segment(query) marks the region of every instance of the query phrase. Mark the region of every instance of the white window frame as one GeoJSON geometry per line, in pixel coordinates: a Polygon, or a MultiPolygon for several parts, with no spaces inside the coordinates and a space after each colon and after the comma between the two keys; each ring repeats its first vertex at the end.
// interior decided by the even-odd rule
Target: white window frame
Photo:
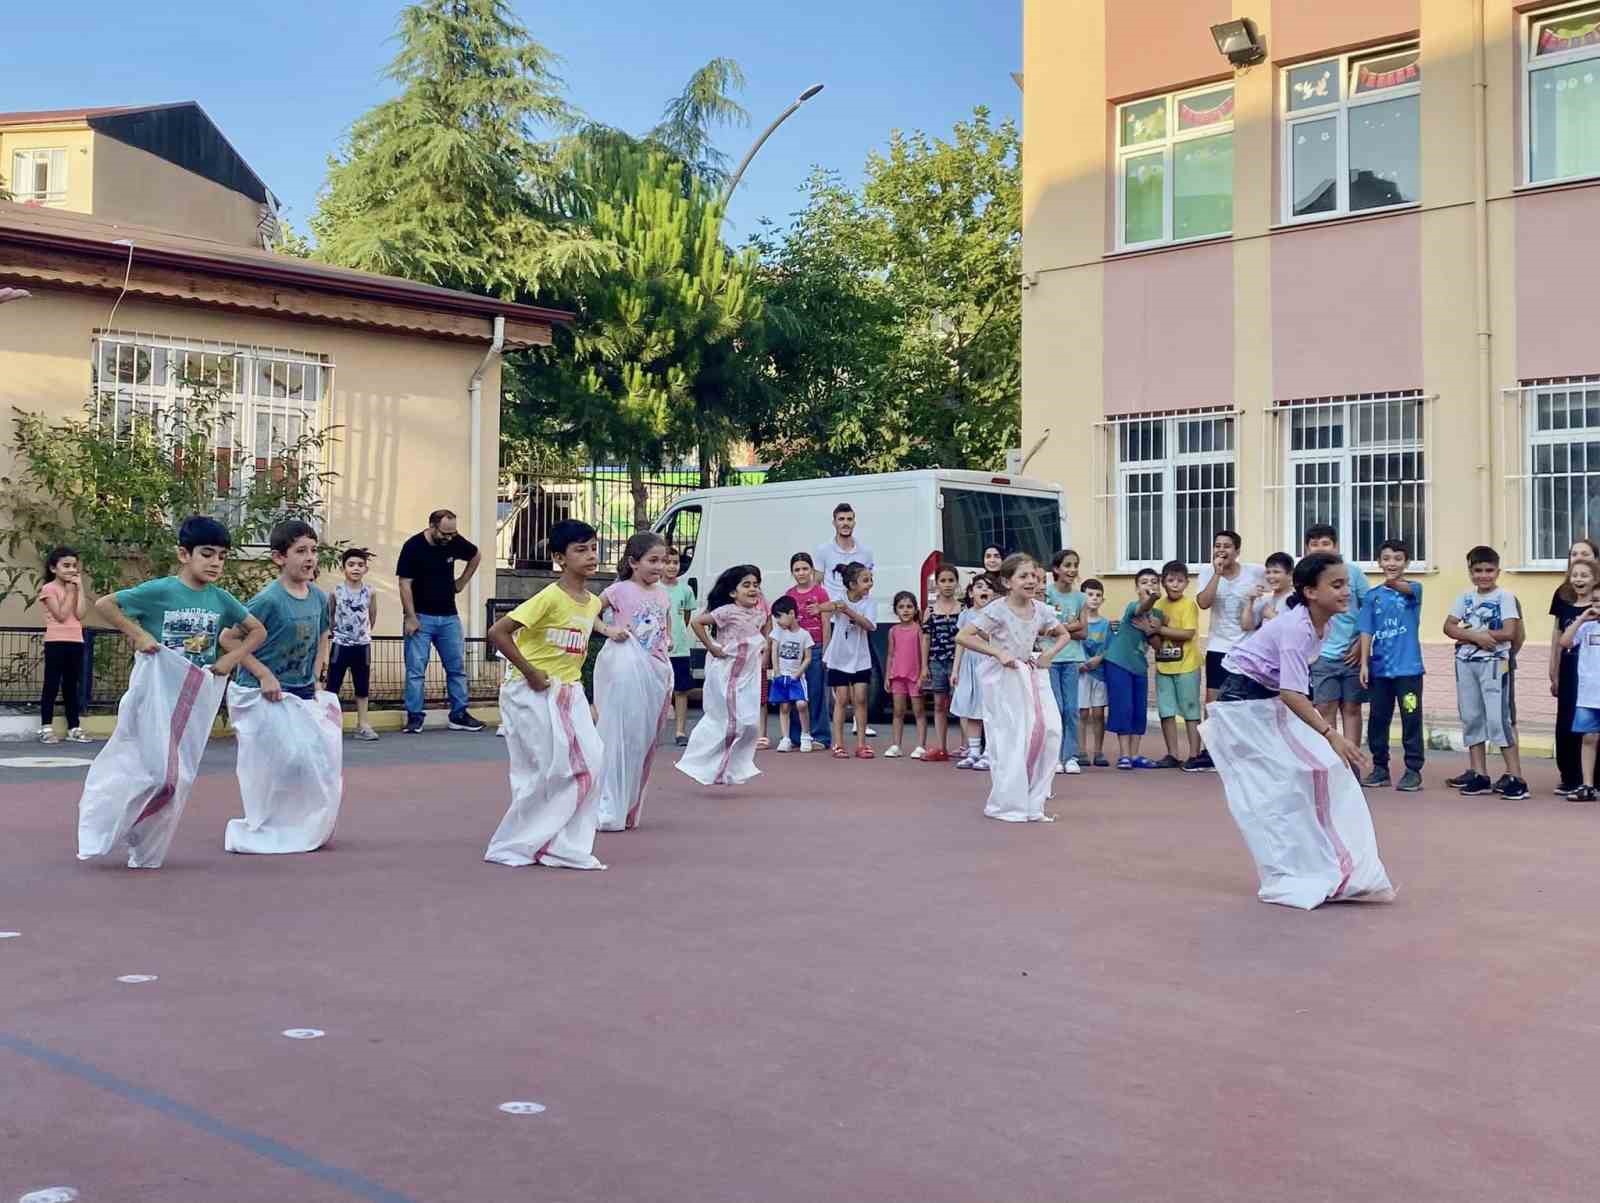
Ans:
{"type": "Polygon", "coordinates": [[[1569,494],[1575,482],[1600,481],[1600,470],[1571,469],[1570,450],[1567,470],[1536,473],[1536,458],[1540,447],[1581,445],[1600,442],[1600,422],[1591,425],[1587,420],[1588,399],[1600,395],[1600,374],[1525,381],[1520,387],[1505,390],[1506,399],[1516,403],[1499,441],[1508,470],[1505,475],[1508,499],[1518,507],[1515,517],[1507,513],[1504,529],[1517,532],[1523,542],[1518,565],[1531,570],[1564,571],[1571,541],[1586,534],[1593,538],[1600,527],[1569,529],[1565,538],[1555,545],[1559,554],[1539,556],[1538,497],[1543,479],[1564,481],[1569,494]],[[1567,426],[1541,431],[1539,427],[1540,400],[1561,396],[1566,407],[1567,426]],[[1574,427],[1571,423],[1570,395],[1583,393],[1584,424],[1574,427]]]}
{"type": "MultiPolygon", "coordinates": [[[[230,451],[238,450],[241,436],[247,457],[233,465],[227,490],[218,494],[216,513],[222,518],[234,513],[249,483],[246,474],[271,466],[273,445],[284,446],[326,426],[332,394],[334,366],[331,357],[308,351],[183,338],[129,331],[97,330],[91,340],[90,386],[99,419],[106,419],[108,404],[115,430],[134,417],[155,418],[181,412],[188,392],[180,382],[184,374],[214,375],[224,388],[222,406],[232,406],[229,424],[230,451]],[[311,381],[315,396],[306,396],[307,382],[311,381]],[[231,369],[220,367],[225,360],[233,365],[231,369]]],[[[318,477],[327,467],[325,462],[306,466],[311,474],[318,477]]],[[[318,508],[325,511],[326,498],[318,498],[318,508]]]]}
{"type": "MultiPolygon", "coordinates": [[[[1120,415],[1100,422],[1105,468],[1106,491],[1096,498],[1102,509],[1101,527],[1115,543],[1110,549],[1099,548],[1098,562],[1115,564],[1114,572],[1129,573],[1146,566],[1157,566],[1173,558],[1178,546],[1178,469],[1226,464],[1232,468],[1232,485],[1186,492],[1225,495],[1233,516],[1214,525],[1235,528],[1238,514],[1238,454],[1241,411],[1231,406],[1161,413],[1120,415]],[[1154,495],[1129,491],[1130,477],[1155,473],[1162,475],[1161,556],[1137,559],[1127,556],[1130,526],[1129,504],[1132,497],[1154,495]],[[1226,424],[1230,449],[1179,453],[1179,427],[1187,423],[1220,421],[1226,424]],[[1149,423],[1163,424],[1163,456],[1123,462],[1120,454],[1124,435],[1134,427],[1149,423]]],[[[1207,530],[1197,550],[1204,552],[1210,547],[1212,531],[1207,530]]],[[[1208,559],[1189,561],[1194,572],[1208,559]]]]}
{"type": "Polygon", "coordinates": [[[1117,105],[1114,111],[1114,138],[1116,185],[1116,219],[1115,246],[1119,252],[1231,237],[1232,227],[1227,230],[1181,238],[1174,238],[1174,147],[1178,144],[1234,132],[1234,116],[1204,127],[1179,132],[1177,125],[1178,106],[1183,100],[1224,90],[1236,94],[1233,80],[1222,80],[1203,86],[1157,96],[1149,96],[1117,105]],[[1162,238],[1134,243],[1126,242],[1126,182],[1125,165],[1128,160],[1158,153],[1162,154],[1164,177],[1162,238]],[[1166,133],[1164,137],[1124,148],[1121,141],[1124,110],[1162,99],[1166,105],[1166,133]]]}
{"type": "Polygon", "coordinates": [[[1368,557],[1358,559],[1356,514],[1362,493],[1397,488],[1420,492],[1421,516],[1418,530],[1385,531],[1382,538],[1401,538],[1410,545],[1414,569],[1426,570],[1436,549],[1433,533],[1431,471],[1435,444],[1431,428],[1435,398],[1418,390],[1393,391],[1278,401],[1269,411],[1277,428],[1267,438],[1280,467],[1275,484],[1268,484],[1268,493],[1279,495],[1279,528],[1284,549],[1297,556],[1302,551],[1297,520],[1299,485],[1295,479],[1298,467],[1322,464],[1338,465],[1338,481],[1303,487],[1333,490],[1337,496],[1339,546],[1350,560],[1369,570],[1376,570],[1376,539],[1368,557]],[[1340,444],[1297,449],[1293,447],[1294,414],[1309,412],[1329,413],[1340,410],[1340,444]],[[1356,481],[1356,464],[1359,459],[1410,453],[1421,457],[1421,476],[1395,481],[1356,481]],[[1416,438],[1388,434],[1386,409],[1397,401],[1417,403],[1416,438]],[[1375,436],[1358,443],[1355,435],[1362,425],[1360,412],[1365,406],[1372,415],[1367,422],[1375,436]],[[1380,415],[1384,429],[1378,432],[1380,415]]]}
{"type": "Polygon", "coordinates": [[[1594,61],[1596,70],[1600,72],[1600,43],[1539,58],[1535,56],[1534,30],[1536,26],[1591,7],[1592,0],[1554,10],[1537,10],[1523,14],[1522,95],[1522,133],[1523,139],[1522,174],[1524,186],[1541,187],[1600,177],[1600,163],[1593,171],[1539,179],[1534,179],[1534,121],[1533,108],[1534,90],[1533,77],[1537,72],[1582,61],[1594,61]]]}
{"type": "Polygon", "coordinates": [[[14,149],[11,158],[11,175],[9,189],[15,202],[22,204],[59,205],[66,201],[69,151],[64,147],[28,147],[14,149]],[[33,187],[34,169],[41,162],[45,163],[47,175],[46,189],[41,192],[33,187]],[[25,176],[27,187],[22,187],[25,176]]]}
{"type": "Polygon", "coordinates": [[[1413,39],[1344,54],[1311,59],[1280,67],[1279,94],[1281,139],[1280,173],[1282,201],[1280,219],[1283,225],[1309,224],[1357,215],[1362,216],[1400,211],[1420,205],[1420,200],[1355,210],[1350,209],[1349,119],[1351,109],[1421,94],[1421,81],[1355,96],[1352,89],[1354,64],[1420,48],[1420,43],[1413,39]],[[1324,120],[1335,116],[1337,133],[1336,186],[1336,207],[1330,211],[1298,215],[1294,214],[1293,131],[1300,125],[1324,120]],[[1337,64],[1341,95],[1337,101],[1290,112],[1290,76],[1293,71],[1326,62],[1337,64]]]}

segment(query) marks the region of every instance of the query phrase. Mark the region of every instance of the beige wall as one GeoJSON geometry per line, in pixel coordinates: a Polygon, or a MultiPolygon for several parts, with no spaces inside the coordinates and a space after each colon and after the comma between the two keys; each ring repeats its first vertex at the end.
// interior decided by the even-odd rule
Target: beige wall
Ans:
{"type": "Polygon", "coordinates": [[[208,238],[236,245],[259,246],[259,204],[242,194],[103,134],[94,133],[93,214],[100,219],[144,225],[193,237],[208,238]]]}
{"type": "MultiPolygon", "coordinates": [[[[1432,483],[1430,572],[1425,573],[1424,639],[1439,641],[1446,605],[1466,583],[1465,550],[1477,542],[1493,542],[1513,565],[1520,552],[1520,506],[1505,478],[1518,470],[1516,431],[1503,429],[1503,390],[1530,376],[1600,372],[1594,339],[1580,333],[1600,240],[1581,236],[1600,203],[1600,186],[1520,192],[1518,7],[1508,0],[1486,4],[1490,389],[1480,388],[1473,160],[1473,5],[1456,0],[1275,0],[1269,5],[1233,0],[1230,11],[1154,0],[1144,6],[1094,0],[1024,0],[1024,140],[1023,446],[1052,430],[1029,472],[1062,483],[1086,572],[1110,576],[1113,604],[1131,595],[1131,582],[1113,571],[1113,516],[1098,496],[1110,492],[1099,421],[1104,414],[1230,402],[1242,412],[1236,421],[1237,521],[1252,560],[1284,543],[1281,508],[1270,490],[1282,452],[1267,444],[1265,411],[1277,400],[1360,391],[1418,388],[1435,397],[1427,449],[1432,483]],[[1422,205],[1416,211],[1288,229],[1279,225],[1278,64],[1402,37],[1420,30],[1422,46],[1422,205]],[[1271,60],[1235,74],[1234,235],[1220,243],[1115,255],[1112,118],[1116,100],[1175,89],[1212,77],[1219,63],[1206,26],[1228,16],[1253,18],[1265,35],[1271,60]],[[1218,302],[1180,330],[1181,313],[1209,288],[1218,302]],[[1231,362],[1231,396],[1212,398],[1223,368],[1231,362]],[[1487,456],[1482,428],[1486,411],[1493,420],[1487,456]]],[[[1548,637],[1545,601],[1559,578],[1552,573],[1508,571],[1505,578],[1531,612],[1531,638],[1548,637]]]]}
{"type": "MultiPolygon", "coordinates": [[[[330,356],[334,364],[333,390],[324,421],[342,427],[328,459],[338,476],[329,495],[326,537],[368,547],[374,552],[373,578],[380,595],[379,633],[398,634],[400,614],[393,570],[402,542],[425,526],[428,512],[445,506],[460,513],[462,532],[485,550],[481,596],[488,599],[494,588],[494,520],[498,432],[499,366],[492,364],[483,381],[484,407],[480,448],[483,474],[476,507],[471,496],[468,379],[487,347],[488,322],[483,344],[420,339],[126,300],[118,310],[115,327],[122,331],[302,350],[330,356]]],[[[0,412],[9,417],[13,407],[65,417],[78,412],[89,395],[90,339],[107,318],[108,298],[34,288],[32,297],[0,308],[0,412]]],[[[470,633],[482,634],[481,610],[471,613],[463,592],[461,611],[470,633]]],[[[0,444],[0,474],[11,471],[10,437],[0,444]]],[[[0,611],[0,622],[35,621],[9,606],[0,611]]]]}
{"type": "Polygon", "coordinates": [[[32,126],[0,129],[0,173],[8,189],[15,190],[17,182],[12,179],[12,154],[14,150],[62,148],[67,150],[67,194],[63,203],[55,207],[86,214],[93,212],[94,135],[81,123],[76,125],[32,126]]]}

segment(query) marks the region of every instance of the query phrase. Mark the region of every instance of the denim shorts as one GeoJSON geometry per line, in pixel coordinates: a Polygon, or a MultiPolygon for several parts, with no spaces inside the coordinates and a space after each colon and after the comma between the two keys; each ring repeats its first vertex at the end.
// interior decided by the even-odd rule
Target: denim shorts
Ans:
{"type": "Polygon", "coordinates": [[[928,691],[934,694],[947,694],[951,692],[950,678],[953,667],[953,661],[930,659],[928,664],[929,676],[928,691]]]}

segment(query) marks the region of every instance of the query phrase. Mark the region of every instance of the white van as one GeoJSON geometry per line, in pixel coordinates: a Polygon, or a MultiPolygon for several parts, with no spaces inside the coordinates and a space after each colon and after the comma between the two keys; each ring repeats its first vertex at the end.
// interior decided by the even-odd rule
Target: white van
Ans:
{"type": "Polygon", "coordinates": [[[983,548],[992,542],[1009,551],[1028,551],[1046,565],[1057,550],[1068,545],[1068,527],[1060,485],[1039,480],[982,472],[934,469],[698,490],[678,497],[653,526],[683,557],[681,573],[702,603],[720,571],[743,562],[758,565],[769,602],[791,587],[790,558],[798,550],[810,553],[833,537],[832,514],[837,503],[850,502],[858,519],[854,536],[873,551],[875,562],[873,594],[879,623],[873,658],[880,664],[895,593],[906,589],[925,601],[931,594],[934,574],[942,564],[954,564],[965,580],[981,569],[983,548]]]}

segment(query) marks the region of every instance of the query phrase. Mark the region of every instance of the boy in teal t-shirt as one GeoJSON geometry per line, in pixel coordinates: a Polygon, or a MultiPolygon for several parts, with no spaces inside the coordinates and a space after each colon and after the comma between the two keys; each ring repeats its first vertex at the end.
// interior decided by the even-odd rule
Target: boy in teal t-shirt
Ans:
{"type": "Polygon", "coordinates": [[[1128,603],[1116,630],[1107,642],[1103,666],[1108,694],[1106,729],[1118,736],[1119,752],[1118,769],[1155,768],[1157,763],[1139,755],[1139,744],[1147,728],[1148,694],[1147,640],[1164,623],[1164,615],[1156,606],[1161,588],[1159,575],[1154,568],[1143,568],[1136,575],[1137,600],[1128,603]]]}
{"type": "Polygon", "coordinates": [[[674,677],[675,744],[681,746],[687,743],[686,724],[689,693],[693,687],[691,651],[692,647],[687,621],[697,607],[694,592],[679,576],[681,569],[681,557],[678,550],[668,546],[662,582],[668,589],[671,626],[670,656],[674,677]]]}
{"type": "Polygon", "coordinates": [[[243,657],[238,675],[239,685],[260,689],[266,701],[279,701],[285,692],[306,700],[314,700],[331,651],[330,607],[327,595],[311,582],[317,570],[318,540],[314,528],[301,520],[286,520],[275,525],[269,537],[273,559],[279,569],[279,577],[256,594],[247,608],[264,626],[268,637],[256,652],[243,657]]]}
{"type": "Polygon", "coordinates": [[[1080,559],[1075,551],[1065,548],[1054,556],[1051,563],[1051,578],[1045,589],[1045,600],[1072,636],[1054,658],[1049,669],[1051,688],[1061,716],[1062,736],[1057,771],[1070,774],[1079,773],[1078,709],[1079,666],[1085,659],[1084,628],[1081,618],[1086,599],[1077,587],[1080,559]]]}

